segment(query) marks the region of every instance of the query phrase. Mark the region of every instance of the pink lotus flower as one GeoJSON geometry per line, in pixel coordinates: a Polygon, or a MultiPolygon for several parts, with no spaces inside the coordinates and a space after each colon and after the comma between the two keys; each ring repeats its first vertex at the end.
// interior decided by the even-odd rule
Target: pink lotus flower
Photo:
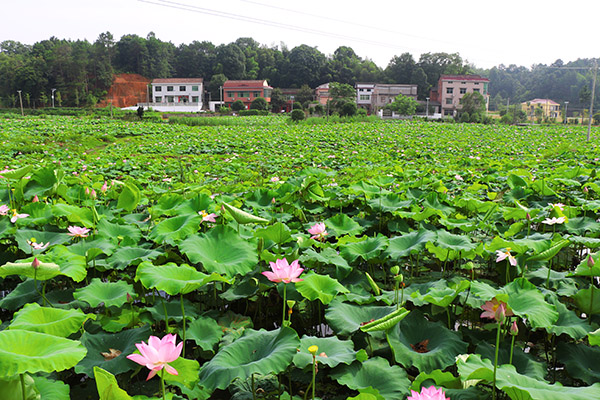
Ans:
{"type": "Polygon", "coordinates": [[[108,190],[108,186],[106,181],[104,181],[104,183],[101,188],[101,192],[104,194],[108,190]]]}
{"type": "Polygon", "coordinates": [[[558,207],[561,211],[565,211],[564,210],[565,205],[562,203],[548,203],[548,206],[551,208],[558,207]]]}
{"type": "Polygon", "coordinates": [[[168,334],[161,339],[155,336],[150,336],[148,340],[148,345],[144,342],[136,343],[137,348],[141,354],[129,354],[127,358],[151,370],[146,380],[151,379],[156,373],[164,368],[170,375],[178,375],[177,370],[168,364],[179,358],[182,350],[183,342],[176,345],[176,335],[168,334]]]}
{"type": "Polygon", "coordinates": [[[323,240],[326,235],[328,235],[326,228],[324,223],[317,223],[307,230],[312,235],[311,239],[323,240]]]}
{"type": "Polygon", "coordinates": [[[21,214],[17,213],[16,209],[13,209],[13,214],[11,218],[11,222],[14,223],[19,219],[28,217],[30,215],[28,214],[23,213],[21,214]]]}
{"type": "Polygon", "coordinates": [[[433,385],[428,388],[422,388],[420,393],[419,393],[411,389],[411,396],[408,397],[407,400],[451,400],[446,397],[445,393],[442,388],[436,389],[433,385]]]}
{"type": "Polygon", "coordinates": [[[46,249],[49,245],[49,242],[45,243],[45,245],[42,241],[42,243],[38,243],[33,240],[27,240],[27,243],[35,250],[42,250],[46,249]]]}
{"type": "Polygon", "coordinates": [[[517,265],[517,261],[515,257],[511,255],[510,251],[511,249],[510,248],[506,248],[506,249],[503,253],[501,250],[497,250],[496,253],[497,258],[496,261],[497,262],[503,261],[504,259],[508,258],[510,265],[515,266],[517,265]]]}
{"type": "Polygon", "coordinates": [[[10,210],[10,207],[6,205],[0,205],[0,215],[7,215],[10,210]]]}
{"type": "Polygon", "coordinates": [[[68,229],[69,232],[68,235],[74,237],[79,237],[83,238],[87,237],[90,230],[89,228],[74,226],[69,226],[68,229]]]}
{"type": "Polygon", "coordinates": [[[479,316],[482,318],[487,318],[494,319],[498,322],[502,323],[507,316],[514,316],[513,312],[509,309],[506,303],[502,301],[498,301],[495,297],[492,301],[486,301],[482,308],[485,311],[479,316]]]}
{"type": "Polygon", "coordinates": [[[277,259],[276,262],[270,262],[270,266],[273,272],[269,271],[262,272],[270,281],[275,282],[282,282],[286,283],[303,281],[297,277],[303,272],[303,268],[300,268],[298,260],[294,260],[290,265],[285,258],[283,259],[277,259]]]}
{"type": "Polygon", "coordinates": [[[566,218],[564,217],[554,217],[552,218],[546,218],[542,223],[549,225],[560,224],[564,223],[566,220],[566,218]]]}
{"type": "Polygon", "coordinates": [[[215,218],[217,217],[217,214],[213,213],[208,214],[205,210],[202,210],[197,213],[201,216],[202,216],[202,222],[210,222],[214,223],[216,222],[215,218]]]}
{"type": "Polygon", "coordinates": [[[36,194],[32,200],[32,202],[39,202],[39,199],[37,195],[36,194]]]}

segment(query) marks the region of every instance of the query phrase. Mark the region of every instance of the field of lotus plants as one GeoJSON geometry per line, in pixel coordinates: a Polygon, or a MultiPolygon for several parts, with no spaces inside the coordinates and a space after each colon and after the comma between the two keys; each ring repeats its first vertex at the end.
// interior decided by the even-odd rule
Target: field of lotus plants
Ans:
{"type": "Polygon", "coordinates": [[[506,126],[412,122],[387,122],[293,125],[278,117],[248,117],[248,123],[201,127],[170,124],[56,117],[0,120],[0,399],[115,399],[321,399],[338,400],[447,399],[600,400],[600,176],[600,147],[586,141],[585,128],[567,126],[506,126]]]}

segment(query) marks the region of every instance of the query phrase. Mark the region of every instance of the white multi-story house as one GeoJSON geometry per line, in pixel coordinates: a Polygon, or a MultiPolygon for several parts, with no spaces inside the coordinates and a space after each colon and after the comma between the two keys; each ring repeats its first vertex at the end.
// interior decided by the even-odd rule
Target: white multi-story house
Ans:
{"type": "Polygon", "coordinates": [[[151,102],[148,104],[144,104],[158,111],[172,111],[197,112],[202,110],[204,89],[203,82],[203,78],[161,78],[159,79],[154,79],[151,84],[151,102]]]}
{"type": "Polygon", "coordinates": [[[364,83],[356,82],[355,87],[357,96],[356,99],[356,103],[358,108],[363,108],[370,112],[372,111],[372,100],[373,92],[375,88],[376,83],[364,83]]]}

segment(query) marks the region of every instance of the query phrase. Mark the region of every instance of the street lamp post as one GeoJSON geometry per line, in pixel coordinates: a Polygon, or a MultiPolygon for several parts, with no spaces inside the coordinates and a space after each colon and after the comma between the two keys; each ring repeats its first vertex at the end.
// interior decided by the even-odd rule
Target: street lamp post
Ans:
{"type": "Polygon", "coordinates": [[[567,114],[569,101],[565,101],[565,111],[564,124],[567,124],[568,120],[568,118],[567,114]]]}
{"type": "Polygon", "coordinates": [[[430,97],[426,97],[426,118],[428,119],[429,103],[430,97]]]}
{"type": "Polygon", "coordinates": [[[55,106],[54,101],[55,98],[54,93],[57,89],[53,88],[52,90],[51,88],[51,94],[52,104],[52,108],[56,107],[55,106]]]}
{"type": "Polygon", "coordinates": [[[17,91],[19,95],[20,105],[22,117],[23,115],[24,117],[23,106],[21,92],[21,90],[17,90],[17,91]]]}

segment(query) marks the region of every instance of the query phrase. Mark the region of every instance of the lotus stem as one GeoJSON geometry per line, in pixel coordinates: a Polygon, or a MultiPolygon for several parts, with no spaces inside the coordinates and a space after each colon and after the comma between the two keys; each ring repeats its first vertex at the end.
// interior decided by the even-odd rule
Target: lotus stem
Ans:
{"type": "Polygon", "coordinates": [[[162,396],[163,400],[167,399],[166,398],[165,391],[164,376],[164,372],[165,368],[163,368],[162,367],[160,376],[161,380],[161,386],[162,396]]]}
{"type": "Polygon", "coordinates": [[[182,341],[183,339],[182,353],[185,357],[185,353],[186,333],[186,321],[184,304],[183,299],[183,295],[184,294],[180,293],[180,299],[181,309],[183,321],[183,330],[182,341]]]}
{"type": "Polygon", "coordinates": [[[514,346],[516,335],[512,335],[511,346],[510,351],[509,364],[511,364],[512,366],[513,354],[514,346]]]}
{"type": "Polygon", "coordinates": [[[590,276],[591,281],[591,285],[590,287],[591,291],[590,300],[590,308],[588,318],[588,322],[590,326],[592,322],[591,320],[593,307],[594,291],[595,288],[594,283],[594,275],[590,276]]]}
{"type": "Polygon", "coordinates": [[[20,376],[21,388],[22,394],[22,398],[23,400],[27,400],[26,395],[26,390],[24,377],[24,373],[21,373],[20,376]]]}
{"type": "Polygon", "coordinates": [[[551,272],[552,263],[552,259],[550,259],[550,262],[548,268],[548,272],[546,284],[546,287],[549,288],[549,284],[551,272]]]}
{"type": "Polygon", "coordinates": [[[282,321],[282,325],[280,326],[284,327],[285,325],[286,307],[287,303],[286,302],[286,292],[287,286],[284,282],[283,299],[283,310],[282,321]]]}
{"type": "Polygon", "coordinates": [[[165,315],[165,331],[168,335],[169,331],[168,318],[168,313],[166,305],[162,296],[160,296],[161,298],[161,302],[162,302],[165,315]]]}
{"type": "Polygon", "coordinates": [[[253,400],[256,400],[256,395],[255,382],[254,373],[252,373],[251,376],[251,380],[252,396],[253,400]]]}
{"type": "Polygon", "coordinates": [[[312,383],[311,381],[312,389],[312,400],[316,399],[315,398],[315,392],[316,382],[315,384],[316,378],[317,363],[316,360],[316,354],[313,354],[313,366],[312,383]]]}
{"type": "Polygon", "coordinates": [[[494,365],[493,376],[492,399],[495,400],[496,398],[496,375],[498,362],[499,348],[501,329],[501,323],[498,323],[497,330],[496,344],[495,353],[494,365]]]}

